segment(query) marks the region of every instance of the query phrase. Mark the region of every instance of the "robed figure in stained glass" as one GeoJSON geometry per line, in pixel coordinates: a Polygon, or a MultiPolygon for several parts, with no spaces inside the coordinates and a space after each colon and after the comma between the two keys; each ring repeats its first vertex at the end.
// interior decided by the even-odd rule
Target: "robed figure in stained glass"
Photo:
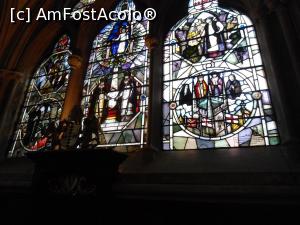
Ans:
{"type": "Polygon", "coordinates": [[[202,35],[204,40],[203,41],[203,53],[208,55],[206,56],[208,57],[212,57],[214,58],[219,56],[222,55],[222,51],[224,51],[224,44],[225,44],[224,40],[224,36],[222,33],[224,26],[214,17],[209,17],[205,20],[206,22],[203,33],[202,35]]]}
{"type": "Polygon", "coordinates": [[[207,99],[209,88],[209,87],[204,79],[204,77],[203,76],[199,76],[197,79],[196,85],[195,85],[194,89],[196,100],[196,104],[199,109],[207,109],[207,99]]]}
{"type": "Polygon", "coordinates": [[[196,99],[200,99],[206,97],[208,92],[208,86],[206,82],[205,81],[203,76],[199,76],[198,79],[198,80],[195,86],[195,91],[196,99]]]}
{"type": "Polygon", "coordinates": [[[186,105],[191,106],[193,103],[193,95],[188,84],[184,84],[182,89],[180,93],[180,97],[179,102],[180,105],[186,105]]]}
{"type": "MultiPolygon", "coordinates": [[[[197,62],[201,59],[202,55],[201,43],[201,39],[199,39],[200,35],[197,31],[198,27],[192,26],[189,31],[187,35],[187,38],[188,40],[186,48],[184,49],[182,53],[183,57],[193,62],[197,62]]],[[[184,31],[180,31],[182,32],[177,32],[178,39],[181,41],[180,38],[184,33],[184,31]]],[[[184,45],[187,43],[183,42],[182,41],[182,45],[184,45]]],[[[185,39],[181,40],[184,41],[184,40],[185,39]]],[[[181,47],[184,48],[184,46],[181,47]]]]}
{"type": "Polygon", "coordinates": [[[226,94],[228,98],[233,100],[240,96],[242,93],[241,86],[240,82],[236,79],[235,75],[230,75],[229,78],[229,80],[227,81],[225,89],[226,89],[226,94]]]}
{"type": "Polygon", "coordinates": [[[125,73],[125,76],[120,85],[119,90],[120,91],[118,97],[120,100],[121,104],[120,113],[122,122],[123,121],[128,121],[134,115],[138,112],[139,108],[138,103],[138,93],[137,89],[136,84],[133,77],[130,76],[130,73],[125,73]]]}
{"type": "Polygon", "coordinates": [[[64,35],[58,42],[55,47],[55,52],[59,52],[67,50],[69,48],[70,40],[68,36],[66,35],[64,35]]]}
{"type": "Polygon", "coordinates": [[[55,105],[51,106],[51,103],[46,102],[41,105],[39,105],[28,114],[29,115],[28,122],[24,137],[23,138],[23,145],[27,146],[27,148],[33,151],[37,151],[46,147],[47,143],[49,143],[49,139],[53,134],[55,131],[56,125],[54,121],[50,119],[56,117],[56,109],[55,105]],[[46,120],[49,119],[48,121],[46,120]]]}
{"type": "Polygon", "coordinates": [[[94,148],[100,142],[99,135],[99,119],[96,118],[95,112],[97,109],[96,104],[97,106],[98,101],[99,91],[100,91],[98,87],[97,86],[90,99],[88,111],[88,115],[83,121],[83,127],[81,141],[81,147],[86,148],[94,148]]]}
{"type": "Polygon", "coordinates": [[[107,110],[105,110],[107,107],[107,91],[105,85],[105,79],[101,79],[99,84],[95,89],[93,93],[93,95],[95,99],[94,108],[95,106],[95,112],[98,118],[100,124],[106,119],[107,115],[107,110]]]}
{"type": "Polygon", "coordinates": [[[129,23],[126,21],[118,21],[114,26],[108,38],[108,41],[111,42],[111,47],[110,51],[112,56],[116,56],[118,55],[126,52],[128,48],[129,44],[130,34],[130,30],[129,23]]]}
{"type": "Polygon", "coordinates": [[[56,130],[56,125],[54,121],[51,122],[41,127],[41,132],[40,130],[39,138],[36,142],[32,148],[31,146],[31,150],[36,151],[41,149],[45,147],[47,147],[48,144],[52,144],[51,142],[54,134],[56,130]]]}
{"type": "Polygon", "coordinates": [[[118,122],[122,121],[120,120],[119,101],[119,97],[118,99],[119,92],[115,87],[111,87],[109,93],[108,92],[106,96],[107,96],[108,106],[105,110],[104,108],[104,113],[107,113],[107,120],[104,122],[110,123],[114,122],[118,122]],[[107,112],[106,111],[107,109],[107,112]]]}
{"type": "Polygon", "coordinates": [[[38,130],[38,126],[40,122],[41,114],[41,112],[39,108],[35,108],[37,109],[34,109],[29,113],[29,117],[27,127],[25,133],[25,135],[23,139],[23,144],[27,146],[27,145],[31,145],[30,144],[33,140],[34,142],[35,136],[38,130]]]}
{"type": "Polygon", "coordinates": [[[215,97],[217,97],[221,95],[222,95],[223,91],[223,81],[220,77],[219,74],[215,73],[216,74],[213,74],[211,78],[209,83],[211,95],[215,97]]]}

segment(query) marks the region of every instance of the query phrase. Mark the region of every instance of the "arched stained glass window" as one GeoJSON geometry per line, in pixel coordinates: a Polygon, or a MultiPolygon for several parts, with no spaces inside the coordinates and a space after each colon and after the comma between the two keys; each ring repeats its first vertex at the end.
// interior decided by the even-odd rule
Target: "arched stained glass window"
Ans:
{"type": "Polygon", "coordinates": [[[69,77],[70,75],[70,67],[68,63],[68,59],[71,54],[70,49],[70,39],[67,35],[63,35],[55,45],[51,55],[38,68],[30,82],[23,107],[14,137],[14,142],[12,150],[10,152],[10,156],[18,156],[22,155],[27,151],[39,151],[44,150],[50,145],[53,132],[59,123],[61,113],[69,77]]]}
{"type": "Polygon", "coordinates": [[[77,3],[73,9],[73,11],[77,11],[82,12],[91,6],[96,0],[79,0],[81,1],[77,3]]]}
{"type": "Polygon", "coordinates": [[[164,137],[163,142],[165,150],[176,150],[222,148],[249,146],[260,146],[275,145],[279,143],[279,137],[273,113],[270,95],[254,27],[252,23],[248,17],[234,10],[219,8],[217,0],[190,0],[188,16],[178,22],[170,31],[165,42],[164,65],[164,88],[163,121],[164,137]]]}
{"type": "MultiPolygon", "coordinates": [[[[117,150],[124,151],[130,151],[133,145],[135,150],[137,146],[143,147],[146,143],[147,136],[148,96],[149,68],[149,52],[145,44],[145,37],[148,33],[149,29],[149,22],[141,19],[139,22],[126,20],[113,22],[104,27],[99,33],[93,43],[93,49],[91,54],[83,92],[84,97],[83,104],[85,117],[95,121],[97,129],[93,142],[98,147],[113,147],[117,150]]],[[[116,11],[127,10],[135,10],[135,6],[132,0],[122,0],[117,6],[116,11]]]]}

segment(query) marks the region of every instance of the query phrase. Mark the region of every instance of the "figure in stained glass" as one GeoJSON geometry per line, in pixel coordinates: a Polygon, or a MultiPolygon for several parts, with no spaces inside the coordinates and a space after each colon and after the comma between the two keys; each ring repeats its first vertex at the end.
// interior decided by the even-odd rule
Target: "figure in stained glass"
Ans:
{"type": "Polygon", "coordinates": [[[55,52],[59,52],[63,51],[68,50],[70,42],[70,40],[68,36],[66,35],[64,35],[58,42],[55,47],[54,53],[55,52]]]}
{"type": "Polygon", "coordinates": [[[99,134],[99,127],[100,125],[99,120],[96,116],[97,107],[96,107],[98,100],[99,95],[98,88],[96,88],[92,95],[90,99],[87,117],[83,119],[83,127],[82,136],[80,141],[82,149],[83,148],[94,148],[100,143],[99,134]]]}
{"type": "Polygon", "coordinates": [[[116,88],[112,87],[107,95],[108,101],[108,108],[103,110],[107,110],[107,115],[108,115],[106,120],[105,123],[109,123],[120,122],[119,105],[118,97],[119,93],[116,88]]]}
{"type": "Polygon", "coordinates": [[[113,56],[117,56],[118,54],[122,54],[127,52],[129,43],[130,35],[130,30],[129,23],[126,21],[119,21],[114,25],[113,29],[110,34],[107,40],[111,42],[111,55],[113,56]]]}
{"type": "Polygon", "coordinates": [[[193,95],[188,84],[184,84],[182,89],[180,93],[180,97],[179,102],[180,105],[184,105],[191,106],[193,103],[193,95]]]}
{"type": "Polygon", "coordinates": [[[36,134],[38,130],[38,126],[40,121],[41,116],[41,112],[39,108],[35,108],[37,109],[34,109],[29,113],[29,117],[27,126],[24,137],[23,136],[23,141],[24,145],[28,145],[32,142],[34,141],[35,134],[36,134]]]}
{"type": "MultiPolygon", "coordinates": [[[[184,48],[182,56],[193,62],[196,62],[200,60],[201,58],[202,52],[201,43],[200,38],[199,40],[200,35],[197,31],[197,29],[195,26],[191,26],[189,31],[187,35],[187,39],[189,40],[186,47],[182,46],[184,48]]],[[[180,39],[180,32],[178,32],[177,34],[178,36],[179,41],[180,39]]],[[[181,44],[186,45],[185,41],[181,44]]]]}
{"type": "Polygon", "coordinates": [[[24,105],[14,137],[14,144],[9,153],[11,157],[22,155],[28,151],[38,151],[51,150],[52,148],[51,144],[55,133],[55,129],[58,127],[67,85],[70,74],[70,67],[68,63],[68,57],[72,54],[69,50],[70,46],[70,40],[67,35],[63,35],[55,45],[51,55],[40,65],[33,77],[27,91],[24,105]]]}
{"type": "Polygon", "coordinates": [[[215,73],[211,76],[209,83],[210,91],[210,92],[212,96],[217,97],[223,94],[223,81],[219,74],[215,73]]]}
{"type": "Polygon", "coordinates": [[[230,74],[229,79],[226,84],[226,91],[227,97],[231,99],[235,99],[241,95],[242,93],[240,82],[236,79],[235,75],[231,75],[230,74]]]}
{"type": "Polygon", "coordinates": [[[98,120],[95,115],[90,115],[90,117],[85,118],[83,124],[83,129],[81,141],[80,140],[82,149],[91,148],[95,148],[99,143],[100,145],[99,130],[99,125],[98,120]]]}
{"type": "Polygon", "coordinates": [[[105,84],[105,79],[101,79],[99,84],[94,91],[93,96],[96,96],[97,100],[96,101],[95,112],[97,116],[98,114],[99,122],[100,124],[104,122],[107,116],[107,111],[105,110],[103,110],[107,108],[107,92],[105,84]]]}
{"type": "Polygon", "coordinates": [[[254,28],[248,17],[234,10],[218,7],[218,0],[190,0],[189,7],[189,15],[182,19],[172,28],[167,37],[165,44],[164,85],[164,149],[169,150],[200,149],[211,148],[222,148],[279,144],[279,137],[274,117],[265,118],[269,113],[274,116],[270,99],[268,87],[254,28]],[[269,96],[264,100],[263,94],[269,96]]]}
{"type": "Polygon", "coordinates": [[[202,33],[203,41],[203,53],[208,55],[208,57],[215,57],[220,56],[225,49],[225,44],[223,35],[223,31],[224,27],[222,23],[218,21],[215,17],[208,17],[205,19],[205,23],[204,32],[202,33]]]}
{"type": "MultiPolygon", "coordinates": [[[[90,99],[97,95],[95,103],[95,110],[94,114],[98,121],[98,137],[97,147],[118,147],[118,150],[126,151],[132,146],[138,146],[142,147],[146,142],[147,111],[148,99],[149,69],[149,52],[144,40],[148,37],[149,31],[149,23],[147,20],[137,21],[132,21],[128,18],[122,21],[114,21],[105,26],[99,33],[94,42],[94,47],[91,54],[89,67],[85,82],[83,103],[85,116],[88,117],[89,108],[91,103],[90,99]]],[[[118,12],[124,10],[134,10],[135,6],[132,0],[121,0],[114,11],[118,12]]]]}
{"type": "Polygon", "coordinates": [[[139,97],[138,92],[134,78],[129,74],[131,73],[125,73],[125,76],[121,83],[120,87],[119,88],[120,92],[119,93],[118,98],[120,98],[121,104],[120,103],[121,107],[120,109],[121,113],[121,120],[124,121],[129,121],[132,117],[134,115],[138,112],[139,108],[138,101],[139,97]]]}
{"type": "MultiPolygon", "coordinates": [[[[203,76],[199,76],[197,79],[197,82],[195,86],[195,91],[196,99],[199,100],[207,96],[209,87],[208,86],[206,82],[205,81],[203,76]]],[[[198,103],[197,105],[199,105],[198,103]]]]}

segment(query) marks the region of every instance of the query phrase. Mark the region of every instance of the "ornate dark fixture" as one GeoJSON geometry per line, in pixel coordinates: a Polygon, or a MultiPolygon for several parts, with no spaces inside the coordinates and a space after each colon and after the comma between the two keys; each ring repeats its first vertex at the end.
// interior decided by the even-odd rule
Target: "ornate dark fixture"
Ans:
{"type": "Polygon", "coordinates": [[[79,149],[76,151],[56,151],[42,152],[28,153],[28,157],[35,163],[35,171],[33,179],[33,187],[36,194],[44,196],[64,196],[68,197],[81,196],[97,196],[100,192],[100,196],[105,193],[110,194],[111,186],[118,173],[119,166],[127,157],[126,155],[115,152],[110,149],[95,150],[85,149],[79,149]]]}

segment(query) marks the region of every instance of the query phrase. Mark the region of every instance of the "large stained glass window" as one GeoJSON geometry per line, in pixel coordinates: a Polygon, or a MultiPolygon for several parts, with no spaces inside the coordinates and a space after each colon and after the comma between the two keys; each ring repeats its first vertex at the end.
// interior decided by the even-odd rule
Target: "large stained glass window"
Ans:
{"type": "MultiPolygon", "coordinates": [[[[86,76],[83,94],[83,107],[86,118],[94,119],[96,126],[96,134],[93,138],[94,144],[98,147],[111,147],[119,151],[130,151],[138,146],[143,147],[147,141],[147,131],[148,101],[149,63],[149,52],[145,44],[145,38],[149,30],[149,22],[139,17],[140,21],[131,21],[127,20],[111,22],[100,31],[93,43],[93,49],[90,58],[90,62],[86,76]]],[[[135,10],[135,6],[132,0],[124,0],[119,2],[116,11],[131,10],[135,10]]]]}
{"type": "Polygon", "coordinates": [[[67,35],[63,35],[56,44],[49,58],[46,59],[38,68],[29,84],[24,104],[14,137],[14,142],[13,147],[10,152],[10,156],[22,156],[27,151],[42,151],[50,147],[53,133],[59,123],[61,113],[69,77],[70,75],[70,67],[68,63],[68,59],[71,53],[70,50],[70,39],[67,35]]]}
{"type": "Polygon", "coordinates": [[[178,22],[170,31],[165,42],[164,57],[164,78],[163,129],[164,135],[163,142],[165,150],[209,149],[214,148],[223,148],[249,146],[260,146],[275,145],[279,143],[279,139],[264,69],[254,27],[252,23],[248,17],[234,10],[219,8],[217,0],[190,0],[188,16],[178,22]]]}

